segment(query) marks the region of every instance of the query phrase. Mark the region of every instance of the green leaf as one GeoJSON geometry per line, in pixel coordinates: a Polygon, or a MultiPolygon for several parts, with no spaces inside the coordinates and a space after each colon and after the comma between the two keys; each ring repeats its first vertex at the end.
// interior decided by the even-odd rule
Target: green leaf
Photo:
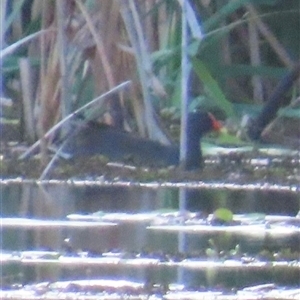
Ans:
{"type": "Polygon", "coordinates": [[[233,214],[229,209],[225,208],[220,208],[216,210],[215,210],[213,215],[215,216],[213,217],[219,220],[221,220],[225,222],[231,222],[233,219],[233,214]]]}
{"type": "Polygon", "coordinates": [[[203,63],[199,60],[193,57],[191,59],[193,67],[200,80],[201,80],[206,90],[210,97],[214,100],[216,105],[221,109],[225,111],[226,115],[229,117],[231,117],[235,115],[232,104],[227,100],[224,94],[215,80],[211,75],[209,71],[203,63]]]}
{"type": "Polygon", "coordinates": [[[279,110],[278,115],[281,116],[287,117],[300,119],[300,111],[299,107],[298,109],[289,108],[286,108],[279,110]]]}
{"type": "Polygon", "coordinates": [[[221,8],[207,20],[204,22],[203,27],[206,32],[213,29],[214,28],[222,22],[228,16],[239,9],[246,4],[252,0],[240,0],[238,1],[230,1],[221,8]]]}
{"type": "Polygon", "coordinates": [[[223,131],[221,131],[217,139],[217,143],[224,146],[225,145],[232,145],[241,146],[248,145],[248,143],[244,141],[240,138],[235,135],[233,135],[227,132],[223,131]]]}

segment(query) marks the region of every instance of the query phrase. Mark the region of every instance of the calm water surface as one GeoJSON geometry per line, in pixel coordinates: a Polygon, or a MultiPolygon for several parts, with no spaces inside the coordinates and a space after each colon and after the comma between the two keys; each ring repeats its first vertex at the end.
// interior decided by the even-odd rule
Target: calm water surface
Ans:
{"type": "MultiPolygon", "coordinates": [[[[299,218],[295,218],[299,210],[299,194],[294,192],[226,190],[162,188],[146,188],[130,186],[93,186],[65,184],[1,184],[1,233],[2,263],[1,274],[3,290],[11,290],[12,286],[16,286],[20,289],[29,284],[35,285],[42,282],[59,282],[69,280],[75,284],[76,280],[114,280],[116,284],[122,280],[150,286],[152,291],[153,285],[158,285],[162,300],[166,293],[170,294],[170,284],[180,285],[179,290],[175,289],[177,294],[188,289],[196,292],[217,289],[224,291],[271,283],[274,287],[299,289],[299,250],[300,233],[299,218]],[[228,208],[236,218],[247,217],[248,221],[244,224],[238,222],[229,224],[211,221],[213,212],[220,207],[228,208]],[[273,222],[274,215],[283,219],[273,222]],[[275,253],[283,259],[274,258],[275,253]],[[167,286],[168,292],[160,290],[167,286]],[[285,256],[279,251],[290,254],[285,256]],[[195,213],[189,215],[186,211],[195,213]]],[[[126,290],[127,294],[131,291],[132,287],[126,290]]]]}

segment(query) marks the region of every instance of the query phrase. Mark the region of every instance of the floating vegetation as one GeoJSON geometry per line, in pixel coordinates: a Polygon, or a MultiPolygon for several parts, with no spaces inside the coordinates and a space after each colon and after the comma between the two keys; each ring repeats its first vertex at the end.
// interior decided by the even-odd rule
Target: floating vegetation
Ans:
{"type": "Polygon", "coordinates": [[[219,208],[214,213],[207,216],[198,212],[180,211],[172,209],[165,209],[140,213],[127,213],[123,212],[117,213],[112,213],[101,211],[86,215],[80,214],[71,214],[67,216],[68,219],[73,220],[117,222],[117,223],[124,222],[150,222],[151,220],[153,226],[158,225],[184,225],[182,226],[191,225],[204,225],[210,227],[212,231],[215,228],[224,228],[231,227],[248,226],[249,230],[253,226],[262,225],[262,228],[269,229],[273,226],[277,228],[281,226],[297,229],[300,229],[300,210],[298,215],[294,217],[293,216],[275,215],[267,215],[260,213],[238,214],[233,215],[230,210],[223,208],[219,208]],[[223,221],[223,225],[219,223],[223,221]]]}

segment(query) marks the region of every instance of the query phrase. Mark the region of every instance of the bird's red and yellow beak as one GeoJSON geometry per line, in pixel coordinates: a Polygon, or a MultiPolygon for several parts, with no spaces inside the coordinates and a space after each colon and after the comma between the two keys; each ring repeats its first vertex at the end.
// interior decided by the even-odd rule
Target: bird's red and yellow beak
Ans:
{"type": "Polygon", "coordinates": [[[210,112],[209,115],[212,121],[212,130],[215,131],[219,131],[223,128],[222,123],[215,118],[210,112]]]}

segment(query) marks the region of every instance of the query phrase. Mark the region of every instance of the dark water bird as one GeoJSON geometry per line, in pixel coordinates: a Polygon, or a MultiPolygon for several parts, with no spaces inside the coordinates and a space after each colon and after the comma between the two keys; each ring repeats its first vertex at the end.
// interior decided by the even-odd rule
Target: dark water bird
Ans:
{"type": "MultiPolygon", "coordinates": [[[[69,140],[62,150],[76,157],[85,155],[88,156],[99,154],[106,156],[111,161],[127,161],[153,167],[160,167],[179,164],[179,147],[176,145],[164,145],[158,142],[144,138],[139,137],[131,133],[106,125],[90,122],[83,127],[73,136],[69,140]]],[[[187,153],[185,165],[185,169],[190,170],[201,167],[202,161],[202,156],[200,144],[201,137],[205,134],[213,130],[217,131],[221,128],[221,124],[210,113],[196,111],[189,114],[187,124],[187,153]]]]}

